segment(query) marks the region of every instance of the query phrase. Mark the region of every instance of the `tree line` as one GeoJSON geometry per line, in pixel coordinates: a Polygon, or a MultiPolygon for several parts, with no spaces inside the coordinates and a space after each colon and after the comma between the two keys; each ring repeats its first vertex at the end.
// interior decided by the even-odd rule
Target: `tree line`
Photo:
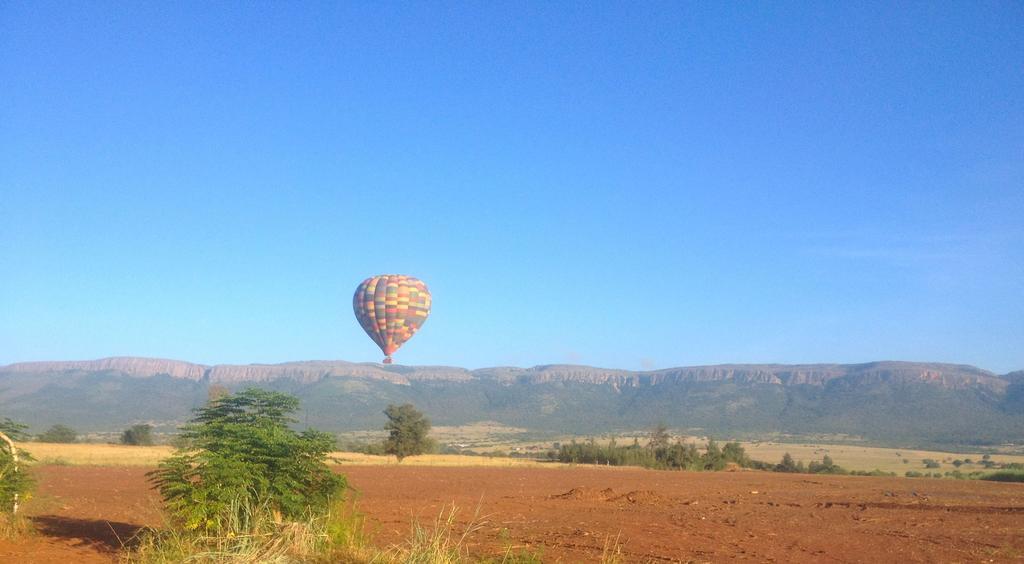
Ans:
{"type": "Polygon", "coordinates": [[[564,463],[622,466],[636,466],[654,469],[696,471],[722,471],[731,465],[735,467],[774,472],[847,475],[896,475],[877,470],[871,471],[851,471],[838,466],[827,454],[820,461],[814,460],[807,464],[796,460],[786,452],[779,463],[773,463],[752,459],[739,442],[728,442],[721,446],[711,437],[701,450],[694,443],[672,442],[665,426],[659,426],[652,432],[646,445],[642,445],[637,437],[630,445],[619,445],[614,438],[602,445],[592,438],[584,442],[573,440],[567,444],[557,444],[548,454],[549,459],[564,463]]]}

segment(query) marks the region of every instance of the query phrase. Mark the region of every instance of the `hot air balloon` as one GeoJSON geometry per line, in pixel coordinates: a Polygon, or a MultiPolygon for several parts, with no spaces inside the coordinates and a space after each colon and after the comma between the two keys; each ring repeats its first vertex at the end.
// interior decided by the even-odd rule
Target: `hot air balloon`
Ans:
{"type": "Polygon", "coordinates": [[[369,277],[357,287],[353,297],[353,307],[355,315],[363,329],[380,348],[386,356],[383,361],[386,365],[392,363],[391,355],[415,334],[429,315],[431,304],[431,296],[425,284],[418,279],[404,275],[390,274],[369,277]]]}

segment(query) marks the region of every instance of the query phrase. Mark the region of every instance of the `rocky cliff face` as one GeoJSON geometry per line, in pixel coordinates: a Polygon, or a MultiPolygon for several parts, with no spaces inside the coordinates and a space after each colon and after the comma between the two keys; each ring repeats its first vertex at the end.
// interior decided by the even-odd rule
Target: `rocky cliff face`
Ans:
{"type": "Polygon", "coordinates": [[[399,384],[408,384],[413,380],[440,380],[465,381],[474,377],[465,369],[446,367],[418,367],[388,366],[364,363],[352,363],[341,361],[308,361],[269,365],[218,365],[207,369],[207,378],[214,383],[262,382],[280,379],[288,379],[306,383],[316,382],[329,377],[340,377],[359,378],[384,381],[399,384]]]}
{"type": "Polygon", "coordinates": [[[17,363],[0,367],[0,374],[41,374],[91,372],[114,372],[141,378],[163,375],[181,379],[227,384],[250,382],[265,382],[281,379],[288,379],[303,383],[313,383],[329,377],[349,377],[383,381],[399,384],[408,384],[414,380],[433,380],[466,381],[475,377],[468,370],[452,367],[422,367],[388,366],[370,363],[353,363],[342,361],[316,361],[296,362],[268,365],[261,364],[243,365],[219,365],[209,366],[172,360],[131,357],[113,357],[89,361],[53,361],[17,363]]]}
{"type": "Polygon", "coordinates": [[[1003,376],[1003,379],[1007,380],[1012,383],[1024,383],[1024,369],[1019,371],[1012,372],[1003,376]]]}
{"type": "Polygon", "coordinates": [[[126,357],[116,357],[90,361],[39,362],[13,364],[0,368],[0,373],[36,373],[113,371],[136,377],[146,377],[164,374],[183,379],[228,384],[286,379],[310,384],[331,377],[359,378],[401,384],[425,380],[463,382],[477,379],[496,381],[507,384],[544,384],[557,382],[608,385],[618,388],[652,386],[676,383],[731,382],[739,384],[798,385],[823,386],[833,383],[850,386],[884,383],[928,383],[947,389],[961,389],[979,387],[1001,392],[1024,371],[1002,377],[971,366],[934,363],[880,362],[851,365],[822,364],[810,365],[727,365],[684,367],[642,372],[571,365],[543,365],[530,368],[500,367],[473,370],[441,366],[388,366],[372,363],[353,363],[342,361],[312,361],[265,365],[223,365],[207,366],[172,360],[126,357]]]}
{"type": "Polygon", "coordinates": [[[380,429],[383,407],[390,403],[413,402],[440,425],[462,425],[486,420],[516,427],[563,433],[602,433],[613,429],[640,430],[660,421],[679,428],[697,428],[716,433],[835,433],[909,444],[918,441],[964,444],[1020,443],[1024,437],[1024,371],[998,376],[975,367],[933,363],[884,362],[850,365],[729,365],[682,367],[640,372],[567,365],[547,365],[528,368],[498,367],[475,370],[441,366],[421,367],[326,361],[295,362],[271,365],[204,365],[160,359],[114,358],[91,361],[23,363],[0,367],[0,414],[31,425],[37,432],[59,421],[81,430],[113,431],[143,421],[170,431],[189,419],[192,409],[206,402],[209,384],[222,383],[235,390],[252,383],[298,396],[310,425],[334,431],[380,429]]]}
{"type": "Polygon", "coordinates": [[[933,363],[877,362],[852,365],[724,365],[674,368],[643,372],[560,365],[539,366],[527,369],[507,368],[482,369],[474,372],[477,376],[506,382],[531,383],[570,382],[613,385],[617,387],[635,387],[677,383],[730,382],[741,384],[765,384],[787,386],[801,385],[824,386],[835,380],[850,384],[895,383],[931,383],[950,390],[980,386],[999,391],[1005,390],[1006,380],[986,371],[970,366],[933,363]]]}
{"type": "Polygon", "coordinates": [[[206,366],[173,360],[132,357],[112,357],[103,359],[88,361],[58,361],[17,363],[0,367],[0,373],[6,372],[13,373],[45,373],[74,371],[93,372],[113,371],[136,377],[148,377],[160,374],[166,374],[176,378],[192,380],[202,380],[205,376],[206,366]]]}

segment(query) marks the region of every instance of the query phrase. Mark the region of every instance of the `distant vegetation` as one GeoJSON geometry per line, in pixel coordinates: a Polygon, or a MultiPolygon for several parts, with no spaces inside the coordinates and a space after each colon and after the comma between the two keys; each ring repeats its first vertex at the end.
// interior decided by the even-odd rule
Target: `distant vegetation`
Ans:
{"type": "MultiPolygon", "coordinates": [[[[1024,464],[1015,462],[998,462],[991,459],[990,455],[984,455],[984,459],[977,463],[969,459],[964,460],[956,459],[952,463],[956,470],[943,472],[931,472],[907,471],[904,475],[909,478],[940,478],[963,479],[975,479],[1006,482],[1024,482],[1024,464]],[[966,465],[976,466],[980,464],[981,469],[966,471],[960,470],[966,465]]],[[[941,464],[931,459],[925,459],[925,467],[929,469],[941,468],[941,464]]]]}
{"type": "Polygon", "coordinates": [[[980,477],[980,479],[992,481],[1009,482],[1024,482],[1024,470],[1008,470],[1004,471],[999,471],[980,477]]]}
{"type": "Polygon", "coordinates": [[[713,439],[709,439],[701,452],[695,444],[678,442],[671,444],[665,426],[659,426],[652,432],[646,445],[641,445],[638,437],[631,445],[620,445],[613,439],[606,444],[599,444],[593,439],[581,443],[574,440],[568,444],[557,445],[547,454],[550,459],[565,463],[594,464],[620,466],[637,466],[655,469],[697,471],[718,471],[727,469],[731,465],[735,467],[776,472],[817,474],[894,476],[896,474],[879,471],[849,471],[835,464],[827,454],[820,461],[812,461],[806,465],[801,461],[795,461],[789,453],[785,453],[781,461],[776,464],[751,459],[739,442],[728,442],[721,446],[713,439]]]}
{"type": "Polygon", "coordinates": [[[122,433],[120,441],[122,444],[136,446],[149,446],[154,444],[152,433],[152,426],[145,424],[137,424],[126,430],[122,433]]]}
{"type": "Polygon", "coordinates": [[[431,425],[429,420],[411,404],[390,405],[383,411],[388,419],[385,428],[389,436],[384,440],[383,449],[385,453],[395,455],[400,463],[404,457],[423,454],[432,450],[435,445],[428,435],[431,425]]]}
{"type": "Polygon", "coordinates": [[[44,432],[36,437],[37,442],[54,443],[75,443],[77,440],[77,432],[73,429],[65,425],[59,424],[52,426],[44,432]]]}
{"type": "MultiPolygon", "coordinates": [[[[397,366],[379,369],[383,378],[390,374],[410,378],[407,383],[343,376],[299,380],[287,377],[273,378],[260,386],[299,396],[305,411],[296,415],[304,423],[331,432],[379,429],[385,423],[381,405],[413,403],[439,426],[457,426],[485,420],[536,432],[583,436],[652,427],[660,421],[675,429],[701,429],[700,433],[739,438],[769,435],[840,435],[871,444],[934,449],[990,447],[1017,442],[1024,436],[1024,378],[1009,379],[968,367],[932,364],[876,363],[823,368],[849,373],[820,385],[790,383],[785,385],[736,380],[705,381],[661,380],[627,386],[559,378],[541,379],[547,368],[519,371],[523,378],[499,379],[501,370],[453,371],[462,380],[416,379],[421,367],[397,366]],[[964,385],[949,386],[893,376],[922,371],[939,372],[944,379],[964,385]],[[986,386],[970,385],[973,378],[985,380],[986,386]]],[[[190,411],[214,395],[240,389],[246,382],[216,384],[159,374],[141,377],[110,369],[19,372],[25,368],[0,367],[0,385],[9,391],[0,400],[0,411],[43,430],[55,422],[46,418],[59,413],[62,423],[83,433],[114,432],[140,421],[187,421],[190,411]]],[[[748,366],[746,372],[782,370],[786,367],[748,366]]],[[[577,368],[584,375],[597,369],[577,368]]],[[[275,367],[264,367],[270,377],[275,367]]],[[[153,433],[170,431],[159,427],[153,433]]]]}
{"type": "Polygon", "coordinates": [[[429,437],[431,426],[430,420],[411,404],[395,405],[391,404],[383,411],[387,419],[384,429],[387,434],[383,441],[365,441],[348,439],[339,441],[338,446],[340,451],[380,456],[393,455],[401,462],[405,457],[426,454],[437,453],[439,449],[437,442],[429,437]]]}

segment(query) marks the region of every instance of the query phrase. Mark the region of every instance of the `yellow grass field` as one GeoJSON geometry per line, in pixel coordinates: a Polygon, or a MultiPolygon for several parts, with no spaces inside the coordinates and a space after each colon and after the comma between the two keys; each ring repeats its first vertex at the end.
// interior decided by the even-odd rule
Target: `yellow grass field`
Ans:
{"type": "MultiPolygon", "coordinates": [[[[26,442],[16,445],[32,455],[42,465],[50,464],[82,466],[154,466],[174,452],[173,447],[161,445],[155,446],[130,446],[111,444],[93,444],[89,443],[65,444],[26,442]]],[[[407,457],[401,464],[405,466],[467,466],[504,467],[559,466],[552,463],[543,463],[532,460],[503,457],[487,457],[456,455],[432,455],[407,457]]],[[[368,455],[358,453],[336,452],[329,456],[340,465],[398,465],[396,457],[368,455]]]]}
{"type": "MultiPolygon", "coordinates": [[[[470,466],[485,467],[547,467],[568,466],[560,463],[544,462],[528,459],[504,457],[491,457],[448,454],[429,454],[407,457],[401,462],[402,466],[464,467],[470,466]]],[[[369,455],[358,453],[336,452],[330,455],[333,460],[341,465],[398,465],[397,459],[392,456],[369,455]]]]}
{"type": "MultiPolygon", "coordinates": [[[[952,461],[970,459],[975,463],[962,465],[959,470],[964,473],[984,469],[980,463],[983,455],[979,453],[968,454],[906,449],[901,449],[847,445],[813,444],[798,444],[767,442],[742,443],[746,451],[752,458],[769,462],[778,462],[787,451],[795,460],[807,463],[813,460],[821,460],[824,455],[830,456],[836,464],[849,470],[880,470],[895,473],[900,476],[909,471],[932,472],[944,472],[957,470],[952,461]],[[924,459],[932,459],[940,462],[940,469],[924,469],[924,459]]],[[[1024,455],[993,454],[992,459],[1001,462],[1015,462],[1024,463],[1024,455]]]]}
{"type": "Polygon", "coordinates": [[[174,451],[173,447],[164,445],[152,446],[131,446],[111,444],[95,444],[87,443],[65,444],[27,442],[16,445],[28,452],[41,464],[57,464],[99,466],[155,466],[159,461],[168,456],[174,451]]]}
{"type": "MultiPolygon", "coordinates": [[[[955,460],[971,459],[975,463],[962,465],[959,469],[964,473],[981,469],[982,454],[972,454],[846,445],[777,443],[772,441],[743,443],[748,454],[753,458],[769,462],[778,462],[787,451],[798,461],[820,460],[826,453],[837,464],[849,470],[881,470],[902,476],[907,471],[947,472],[958,469],[951,463],[955,460]],[[934,459],[942,465],[937,469],[924,469],[924,459],[934,459]]],[[[27,442],[17,444],[29,453],[41,464],[60,464],[82,466],[154,466],[174,451],[171,446],[131,446],[92,443],[62,444],[27,442]]],[[[408,466],[453,467],[556,467],[565,465],[520,458],[473,456],[449,454],[431,454],[408,457],[400,464],[408,466]]],[[[394,457],[336,451],[329,456],[339,465],[398,465],[394,457]]],[[[1024,463],[1024,455],[994,454],[993,461],[1024,463]]]]}

